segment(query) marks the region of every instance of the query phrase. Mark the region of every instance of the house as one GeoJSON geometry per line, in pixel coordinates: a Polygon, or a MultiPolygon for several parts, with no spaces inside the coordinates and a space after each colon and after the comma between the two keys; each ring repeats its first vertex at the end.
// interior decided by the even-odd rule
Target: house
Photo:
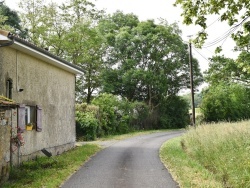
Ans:
{"type": "MultiPolygon", "coordinates": [[[[44,148],[55,156],[74,147],[76,139],[75,128],[75,82],[77,74],[82,74],[82,70],[78,67],[28,42],[15,36],[8,32],[0,30],[0,94],[14,101],[18,104],[16,108],[12,108],[11,113],[12,124],[0,125],[1,127],[11,126],[11,137],[20,133],[24,142],[19,148],[13,148],[13,142],[11,145],[9,154],[2,151],[2,148],[7,146],[0,143],[0,170],[11,163],[14,165],[20,164],[20,162],[32,159],[38,155],[44,155],[41,151],[44,148]],[[27,125],[33,125],[30,131],[27,125]]],[[[0,128],[0,138],[5,134],[0,128]]],[[[11,141],[6,138],[6,143],[11,141]]]]}

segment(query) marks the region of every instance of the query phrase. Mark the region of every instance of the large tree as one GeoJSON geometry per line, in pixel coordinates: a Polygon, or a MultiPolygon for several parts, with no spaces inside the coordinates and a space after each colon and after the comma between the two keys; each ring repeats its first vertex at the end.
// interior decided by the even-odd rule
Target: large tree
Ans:
{"type": "Polygon", "coordinates": [[[21,20],[17,12],[13,10],[12,10],[7,6],[3,3],[5,2],[0,2],[0,28],[11,31],[12,32],[19,35],[21,37],[25,38],[27,33],[27,31],[21,27],[21,20]]]}
{"type": "Polygon", "coordinates": [[[100,87],[100,73],[102,69],[102,57],[104,52],[103,43],[103,39],[99,34],[96,28],[91,26],[90,23],[86,22],[84,23],[80,23],[71,28],[69,33],[65,36],[66,44],[65,49],[67,52],[67,58],[77,65],[82,68],[84,74],[78,77],[77,78],[77,82],[76,89],[77,99],[80,101],[84,101],[90,104],[92,97],[93,93],[97,91],[100,87]]]}
{"type": "Polygon", "coordinates": [[[84,74],[78,77],[77,78],[76,90],[77,100],[84,100],[89,104],[93,94],[100,86],[99,77],[99,73],[102,65],[101,60],[103,47],[102,43],[102,39],[95,28],[96,23],[103,13],[103,11],[98,11],[95,7],[95,5],[88,1],[71,0],[59,6],[57,3],[53,3],[45,4],[45,0],[32,1],[24,0],[19,4],[22,9],[22,17],[25,25],[29,30],[29,40],[33,43],[44,48],[49,48],[50,52],[67,60],[72,63],[77,65],[83,69],[84,74]]]}
{"type": "MultiPolygon", "coordinates": [[[[137,16],[123,15],[120,11],[109,18],[109,20],[115,20],[109,24],[117,25],[115,19],[123,17],[119,23],[120,25],[115,32],[106,33],[107,39],[110,45],[105,63],[108,65],[106,71],[103,75],[103,81],[104,91],[125,97],[132,101],[137,100],[146,102],[150,107],[152,109],[159,105],[161,99],[171,95],[176,95],[180,89],[189,85],[189,69],[187,44],[183,43],[180,35],[180,31],[175,24],[171,25],[164,23],[158,25],[152,20],[142,22],[138,22],[137,16]],[[133,23],[133,25],[127,25],[133,23]]],[[[201,82],[201,77],[198,66],[198,62],[194,60],[195,79],[196,85],[201,82]]]]}

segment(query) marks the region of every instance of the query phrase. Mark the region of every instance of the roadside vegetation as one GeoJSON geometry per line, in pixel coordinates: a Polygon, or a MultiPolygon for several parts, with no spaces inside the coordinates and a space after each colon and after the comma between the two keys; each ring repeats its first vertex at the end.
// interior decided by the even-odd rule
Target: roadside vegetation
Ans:
{"type": "Polygon", "coordinates": [[[113,135],[117,135],[134,132],[135,131],[156,130],[163,129],[172,129],[183,128],[189,123],[188,110],[188,105],[186,101],[180,97],[175,96],[168,97],[168,100],[163,100],[158,110],[154,111],[150,110],[149,106],[143,102],[134,101],[134,102],[129,101],[124,98],[116,96],[111,94],[103,93],[94,99],[91,104],[82,103],[76,105],[76,132],[78,141],[88,140],[94,140],[113,135]]]}
{"type": "Polygon", "coordinates": [[[86,145],[79,147],[73,149],[58,156],[52,156],[51,158],[45,157],[39,157],[36,159],[31,161],[25,162],[19,167],[13,167],[10,173],[10,180],[1,186],[3,188],[14,188],[18,187],[27,188],[36,188],[41,187],[52,188],[56,188],[60,186],[64,180],[65,180],[72,174],[79,169],[80,166],[82,165],[93,155],[101,149],[99,146],[90,144],[92,145],[86,145]]]}
{"type": "Polygon", "coordinates": [[[196,129],[190,128],[182,137],[171,140],[165,143],[162,147],[160,152],[161,158],[164,163],[169,169],[174,177],[180,185],[180,187],[232,187],[237,188],[246,187],[250,187],[250,158],[249,154],[250,150],[250,121],[241,121],[243,122],[231,123],[222,123],[202,125],[198,126],[196,129]]]}

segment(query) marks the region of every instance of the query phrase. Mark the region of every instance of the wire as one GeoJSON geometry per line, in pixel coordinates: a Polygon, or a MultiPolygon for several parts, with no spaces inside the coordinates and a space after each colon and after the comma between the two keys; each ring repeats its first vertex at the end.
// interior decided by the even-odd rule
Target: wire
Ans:
{"type": "Polygon", "coordinates": [[[222,46],[224,43],[230,35],[236,31],[239,27],[239,26],[243,26],[241,25],[250,17],[247,17],[245,18],[239,23],[235,25],[228,30],[221,36],[217,38],[213,41],[205,44],[204,43],[203,48],[207,48],[215,45],[216,44],[217,44],[222,41],[223,41],[222,46]]]}
{"type": "Polygon", "coordinates": [[[221,19],[220,18],[219,16],[218,18],[206,27],[206,30],[221,19]]]}
{"type": "Polygon", "coordinates": [[[213,41],[205,44],[204,43],[203,48],[207,48],[215,45],[216,44],[217,44],[222,41],[228,38],[228,36],[229,36],[238,28],[236,27],[232,28],[231,28],[227,31],[221,36],[217,38],[213,41]]]}
{"type": "MultiPolygon", "coordinates": [[[[212,22],[212,23],[207,26],[205,30],[202,31],[204,31],[211,27],[211,26],[220,20],[220,17],[217,18],[217,19],[212,22]]],[[[196,34],[194,33],[192,34],[191,34],[187,37],[190,37],[196,34]]]]}
{"type": "Polygon", "coordinates": [[[193,49],[202,57],[209,63],[211,62],[202,54],[198,51],[199,50],[194,47],[193,49]]]}

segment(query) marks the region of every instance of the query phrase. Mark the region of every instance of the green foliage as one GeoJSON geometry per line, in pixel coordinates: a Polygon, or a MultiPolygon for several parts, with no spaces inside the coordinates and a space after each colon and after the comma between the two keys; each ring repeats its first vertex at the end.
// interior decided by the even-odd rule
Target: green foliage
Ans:
{"type": "Polygon", "coordinates": [[[130,113],[132,117],[131,123],[130,123],[132,128],[136,130],[143,130],[148,128],[150,126],[147,126],[149,117],[150,117],[150,110],[148,105],[142,102],[141,102],[136,101],[131,104],[132,105],[132,109],[130,113]]]}
{"type": "MultiPolygon", "coordinates": [[[[196,108],[198,108],[200,105],[202,101],[202,94],[201,92],[199,93],[195,93],[194,96],[194,103],[196,108]]],[[[191,98],[191,94],[189,93],[181,96],[185,101],[187,101],[189,108],[191,109],[192,104],[190,103],[192,103],[191,98]]]]}
{"type": "Polygon", "coordinates": [[[98,11],[93,3],[85,0],[83,1],[74,0],[66,2],[59,6],[57,3],[47,3],[43,0],[32,1],[26,0],[22,0],[19,5],[22,10],[22,23],[29,30],[28,35],[29,41],[43,48],[49,48],[50,52],[65,59],[66,60],[75,64],[82,68],[84,74],[77,77],[76,88],[76,94],[78,102],[84,102],[91,103],[93,92],[97,90],[100,86],[100,74],[102,67],[102,60],[101,60],[104,48],[104,42],[95,27],[97,20],[102,16],[102,11],[98,11]]]}
{"type": "Polygon", "coordinates": [[[77,134],[82,135],[84,135],[84,140],[95,140],[97,136],[98,120],[97,118],[96,120],[95,114],[92,112],[86,112],[76,111],[76,118],[77,134]]]}
{"type": "Polygon", "coordinates": [[[153,129],[179,128],[183,128],[187,125],[189,121],[188,110],[188,103],[182,98],[178,96],[172,96],[165,99],[153,112],[150,108],[146,103],[136,101],[134,102],[129,102],[128,100],[111,94],[103,93],[94,99],[92,102],[93,105],[88,105],[85,103],[76,106],[77,122],[77,132],[79,136],[83,136],[85,140],[94,139],[97,137],[100,137],[110,135],[121,134],[136,130],[153,129]]]}
{"type": "Polygon", "coordinates": [[[249,89],[241,85],[237,84],[235,84],[221,83],[221,84],[214,86],[210,86],[208,90],[204,95],[203,100],[201,106],[202,113],[204,114],[205,121],[209,122],[213,121],[217,122],[218,121],[235,121],[249,118],[250,116],[250,96],[249,89]]]}
{"type": "Polygon", "coordinates": [[[182,15],[184,19],[184,23],[188,25],[193,24],[201,26],[202,30],[202,31],[197,34],[198,38],[197,37],[196,41],[198,44],[202,44],[207,37],[207,34],[205,30],[207,27],[206,20],[207,22],[207,16],[212,15],[219,15],[219,19],[217,20],[223,21],[227,21],[230,26],[236,25],[239,21],[241,19],[245,20],[244,19],[248,18],[249,14],[249,9],[250,3],[248,0],[236,1],[229,0],[217,1],[202,1],[182,0],[176,0],[175,5],[180,5],[183,10],[182,15]]]}
{"type": "Polygon", "coordinates": [[[170,171],[170,172],[174,179],[179,185],[179,187],[188,188],[195,188],[193,187],[202,188],[200,187],[205,188],[205,187],[210,188],[223,188],[223,184],[216,179],[215,180],[215,175],[211,172],[210,172],[199,163],[199,161],[194,160],[192,156],[187,155],[187,154],[183,149],[181,145],[181,141],[182,137],[178,137],[170,140],[166,142],[161,146],[160,153],[161,160],[164,164],[170,171]]]}
{"type": "Polygon", "coordinates": [[[103,93],[97,97],[92,101],[92,105],[88,105],[84,103],[76,105],[76,119],[77,123],[76,125],[77,135],[78,139],[82,138],[85,140],[93,140],[97,137],[104,137],[102,136],[121,134],[136,130],[145,129],[145,123],[149,115],[149,110],[148,106],[144,103],[140,102],[130,102],[127,100],[116,96],[111,94],[103,93]]]}
{"type": "Polygon", "coordinates": [[[86,103],[82,103],[80,104],[76,104],[76,135],[78,140],[94,140],[101,135],[101,131],[99,120],[98,118],[99,116],[99,107],[94,105],[89,105],[86,103]]]}
{"type": "MultiPolygon", "coordinates": [[[[207,31],[206,33],[207,23],[206,23],[208,15],[217,15],[219,16],[218,20],[222,21],[227,21],[229,26],[232,26],[233,31],[232,37],[236,44],[235,50],[242,52],[240,56],[237,61],[238,67],[243,70],[242,74],[250,73],[249,56],[249,49],[250,45],[249,41],[250,37],[249,32],[250,34],[250,22],[248,21],[249,13],[250,1],[246,0],[236,1],[229,0],[217,1],[203,1],[181,0],[176,0],[175,5],[181,5],[183,11],[182,15],[184,19],[184,23],[188,25],[193,24],[198,25],[202,27],[202,31],[198,32],[197,36],[194,42],[197,46],[201,47],[207,38],[207,31]],[[241,27],[241,29],[237,29],[241,27]],[[237,32],[234,30],[238,30],[237,32]]],[[[216,50],[216,52],[220,52],[221,50],[219,46],[216,50]]]]}
{"type": "Polygon", "coordinates": [[[100,120],[101,126],[105,133],[105,134],[109,135],[110,134],[115,134],[118,126],[116,122],[116,114],[115,114],[118,109],[118,104],[119,102],[117,97],[111,94],[107,94],[105,93],[100,95],[92,101],[92,104],[96,105],[100,107],[100,120]]]}
{"type": "Polygon", "coordinates": [[[170,96],[161,102],[159,109],[159,113],[160,119],[159,124],[159,128],[183,128],[187,126],[189,122],[189,116],[188,112],[189,106],[186,100],[179,96],[170,96]]]}
{"type": "MultiPolygon", "coordinates": [[[[103,35],[108,42],[108,47],[106,53],[106,58],[104,59],[105,71],[102,72],[102,79],[103,91],[122,96],[130,101],[143,101],[152,109],[159,104],[162,98],[168,95],[172,95],[177,94],[180,89],[186,86],[189,81],[188,56],[187,45],[182,40],[180,36],[180,31],[175,24],[170,25],[166,23],[157,24],[152,20],[141,22],[139,22],[136,16],[124,14],[118,12],[100,22],[101,32],[106,31],[103,35]],[[108,26],[115,29],[115,33],[113,30],[109,30],[108,26]],[[121,20],[119,24],[115,24],[117,20],[121,20]]],[[[194,59],[194,75],[195,85],[198,85],[202,81],[201,76],[197,61],[194,59]]]]}
{"type": "Polygon", "coordinates": [[[17,12],[13,10],[12,10],[7,6],[3,3],[5,2],[0,2],[0,28],[6,30],[10,31],[19,35],[20,37],[25,38],[27,34],[27,31],[22,28],[21,25],[21,20],[17,12]]]}
{"type": "Polygon", "coordinates": [[[245,84],[248,85],[249,81],[250,74],[246,71],[244,69],[239,62],[241,58],[242,61],[246,61],[248,60],[243,57],[243,52],[239,57],[237,61],[234,60],[223,56],[216,56],[212,57],[209,65],[209,69],[205,72],[205,80],[211,85],[216,85],[222,82],[226,82],[231,83],[236,82],[240,82],[245,84]]]}

